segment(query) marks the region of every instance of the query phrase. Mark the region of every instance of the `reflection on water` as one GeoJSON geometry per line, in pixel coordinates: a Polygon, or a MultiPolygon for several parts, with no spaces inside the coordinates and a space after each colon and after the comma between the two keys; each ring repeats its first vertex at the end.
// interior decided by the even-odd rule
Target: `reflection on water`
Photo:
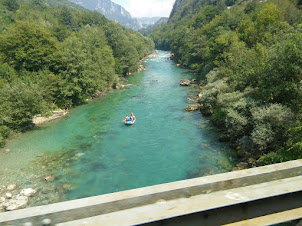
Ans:
{"type": "Polygon", "coordinates": [[[109,93],[101,99],[72,110],[70,117],[58,120],[40,129],[29,132],[10,142],[7,147],[13,150],[8,154],[0,154],[0,186],[15,182],[19,185],[18,189],[25,187],[33,187],[39,189],[39,195],[31,200],[31,205],[43,204],[84,197],[97,195],[191,178],[228,171],[232,168],[233,154],[225,144],[218,143],[217,134],[207,119],[203,118],[198,112],[190,113],[183,110],[188,104],[187,98],[196,95],[197,89],[179,86],[179,80],[186,78],[190,79],[192,75],[187,71],[177,67],[169,60],[166,52],[159,52],[156,58],[148,59],[145,63],[147,70],[127,78],[132,85],[123,90],[117,90],[109,93]],[[123,119],[132,112],[136,115],[137,121],[133,126],[124,126],[123,119]],[[48,183],[43,179],[48,175],[54,175],[54,180],[48,183]]]}

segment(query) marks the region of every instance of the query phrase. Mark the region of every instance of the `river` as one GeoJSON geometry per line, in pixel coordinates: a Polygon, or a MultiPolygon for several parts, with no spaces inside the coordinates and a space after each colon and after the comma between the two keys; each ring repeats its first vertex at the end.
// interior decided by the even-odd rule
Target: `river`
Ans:
{"type": "Polygon", "coordinates": [[[15,139],[11,140],[3,150],[8,148],[12,151],[7,154],[0,154],[0,187],[12,183],[17,183],[19,188],[32,187],[38,189],[40,195],[34,198],[30,204],[32,206],[109,193],[141,187],[181,180],[201,176],[229,171],[234,165],[235,155],[226,144],[218,143],[218,134],[209,121],[198,112],[187,112],[183,109],[189,104],[187,98],[195,95],[199,92],[193,87],[181,87],[178,82],[182,79],[191,79],[193,76],[190,71],[178,67],[170,60],[167,52],[158,51],[156,56],[145,60],[146,70],[127,77],[129,85],[126,89],[112,91],[101,98],[72,110],[69,116],[50,123],[26,133],[15,139]],[[133,111],[138,121],[132,126],[124,126],[123,119],[133,111]],[[44,177],[50,174],[54,176],[54,180],[50,182],[45,182],[44,177]]]}

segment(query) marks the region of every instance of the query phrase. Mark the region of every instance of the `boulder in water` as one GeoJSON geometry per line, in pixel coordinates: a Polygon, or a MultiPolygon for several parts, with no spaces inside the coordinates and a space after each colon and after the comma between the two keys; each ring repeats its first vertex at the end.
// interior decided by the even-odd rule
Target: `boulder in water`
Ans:
{"type": "Polygon", "coordinates": [[[7,211],[11,211],[19,209],[26,207],[26,206],[28,203],[28,197],[20,195],[17,195],[16,197],[12,199],[5,203],[4,202],[4,206],[7,211]]]}
{"type": "Polygon", "coordinates": [[[17,185],[16,183],[12,183],[14,184],[10,184],[5,188],[9,191],[12,191],[16,189],[17,185]]]}
{"type": "Polygon", "coordinates": [[[7,199],[11,199],[13,195],[11,194],[13,193],[6,193],[5,196],[7,199]]]}
{"type": "Polygon", "coordinates": [[[193,80],[192,78],[191,84],[198,84],[198,81],[194,78],[193,80]]]}
{"type": "Polygon", "coordinates": [[[180,83],[181,86],[190,86],[191,85],[191,81],[187,79],[183,80],[181,80],[180,83]]]}
{"type": "Polygon", "coordinates": [[[195,102],[195,104],[198,100],[198,97],[197,96],[191,97],[187,98],[187,100],[191,102],[195,102]]]}
{"type": "Polygon", "coordinates": [[[37,194],[37,190],[36,189],[28,188],[26,189],[22,189],[20,193],[20,194],[28,197],[32,197],[36,195],[37,194]]]}
{"type": "Polygon", "coordinates": [[[187,111],[195,111],[200,109],[201,105],[199,104],[192,104],[194,105],[190,105],[184,109],[187,111]]]}

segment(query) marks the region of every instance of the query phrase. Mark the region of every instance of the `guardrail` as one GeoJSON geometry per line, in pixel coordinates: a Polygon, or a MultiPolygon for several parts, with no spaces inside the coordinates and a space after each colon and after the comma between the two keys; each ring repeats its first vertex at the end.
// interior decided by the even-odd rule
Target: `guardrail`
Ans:
{"type": "Polygon", "coordinates": [[[1,213],[0,218],[0,225],[45,225],[49,224],[68,225],[136,225],[140,224],[163,225],[174,225],[178,224],[193,225],[216,225],[231,224],[244,221],[246,224],[254,219],[260,221],[264,224],[273,224],[302,218],[302,159],[288,162],[261,167],[215,175],[153,186],[125,191],[48,205],[1,213]]]}

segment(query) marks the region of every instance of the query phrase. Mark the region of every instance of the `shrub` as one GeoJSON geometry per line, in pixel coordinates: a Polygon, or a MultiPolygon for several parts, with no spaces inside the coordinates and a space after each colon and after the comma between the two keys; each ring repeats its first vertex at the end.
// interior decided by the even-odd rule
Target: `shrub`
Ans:
{"type": "Polygon", "coordinates": [[[244,95],[244,93],[239,92],[241,91],[235,91],[237,92],[227,93],[221,93],[217,95],[217,103],[222,106],[227,106],[235,102],[240,100],[244,95]]]}
{"type": "Polygon", "coordinates": [[[254,128],[252,133],[251,134],[251,139],[258,150],[263,151],[265,151],[272,143],[275,139],[275,134],[270,125],[271,124],[257,124],[254,128]]]}
{"type": "Polygon", "coordinates": [[[211,71],[206,75],[207,83],[212,83],[219,79],[219,72],[216,68],[216,70],[214,69],[211,71]]]}
{"type": "Polygon", "coordinates": [[[237,111],[233,109],[228,109],[227,112],[227,114],[225,122],[226,127],[230,135],[234,137],[242,137],[245,133],[245,128],[247,127],[248,123],[248,118],[244,115],[241,114],[237,111]]]}
{"type": "Polygon", "coordinates": [[[264,151],[270,147],[275,148],[285,142],[286,138],[285,132],[290,128],[294,121],[294,116],[290,109],[280,104],[270,104],[270,105],[258,107],[251,109],[253,128],[254,128],[251,134],[253,142],[259,149],[259,150],[264,151]]]}
{"type": "Polygon", "coordinates": [[[216,106],[217,102],[217,95],[220,93],[224,93],[227,89],[228,87],[224,80],[218,80],[217,81],[207,84],[205,88],[202,92],[202,96],[200,101],[204,106],[205,109],[211,110],[216,106]]]}
{"type": "Polygon", "coordinates": [[[291,110],[287,107],[280,104],[271,104],[265,106],[253,108],[251,111],[252,111],[252,115],[254,124],[261,124],[266,123],[270,124],[272,128],[274,131],[278,131],[283,133],[293,124],[294,120],[294,115],[291,110]]]}
{"type": "Polygon", "coordinates": [[[233,102],[232,108],[239,112],[240,113],[246,116],[250,117],[251,115],[251,109],[257,106],[257,102],[251,98],[241,98],[240,100],[234,103],[233,102]]]}

